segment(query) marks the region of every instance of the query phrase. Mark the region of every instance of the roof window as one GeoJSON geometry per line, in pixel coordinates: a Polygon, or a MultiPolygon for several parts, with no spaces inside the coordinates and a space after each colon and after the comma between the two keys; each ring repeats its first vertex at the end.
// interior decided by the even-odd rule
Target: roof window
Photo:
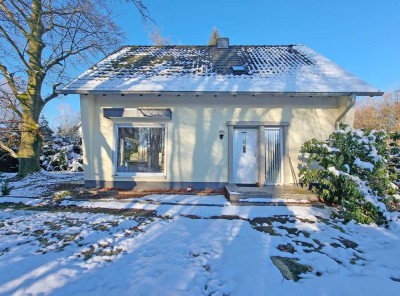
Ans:
{"type": "Polygon", "coordinates": [[[232,65],[232,70],[234,75],[236,75],[247,74],[247,70],[246,70],[245,66],[241,65],[234,65],[233,67],[232,65]]]}

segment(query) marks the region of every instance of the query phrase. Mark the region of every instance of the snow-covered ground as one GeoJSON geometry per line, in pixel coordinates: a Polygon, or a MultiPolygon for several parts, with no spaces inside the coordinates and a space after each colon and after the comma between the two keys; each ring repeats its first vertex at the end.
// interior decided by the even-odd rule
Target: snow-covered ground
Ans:
{"type": "MultiPolygon", "coordinates": [[[[58,184],[64,184],[70,182],[83,182],[83,173],[61,172],[47,172],[43,170],[41,172],[35,173],[28,176],[18,181],[11,180],[10,184],[13,188],[9,195],[15,197],[34,197],[32,198],[40,197],[44,197],[48,196],[52,194],[51,188],[58,184]]],[[[3,176],[7,178],[11,178],[16,175],[12,173],[3,173],[3,176]]]]}
{"type": "Polygon", "coordinates": [[[326,210],[309,207],[278,207],[188,206],[187,212],[204,213],[203,217],[181,217],[183,205],[151,205],[167,214],[168,218],[157,217],[137,218],[105,214],[67,212],[63,213],[27,211],[4,209],[0,211],[0,295],[220,295],[349,295],[400,295],[400,255],[400,226],[392,222],[389,229],[380,227],[341,223],[328,219],[326,210]],[[307,272],[300,275],[300,281],[286,280],[270,258],[297,258],[299,263],[307,266],[307,272]],[[223,217],[205,218],[211,216],[213,209],[223,209],[234,208],[235,213],[241,218],[223,217]],[[261,209],[254,212],[250,208],[261,209]]]}
{"type": "Polygon", "coordinates": [[[390,222],[389,229],[372,225],[343,224],[330,218],[331,209],[306,206],[233,206],[222,196],[165,195],[150,195],[139,199],[82,201],[65,199],[55,207],[49,207],[49,211],[34,211],[36,205],[56,205],[51,199],[37,199],[48,195],[48,189],[57,184],[82,180],[81,174],[42,173],[14,183],[15,188],[9,197],[0,197],[0,295],[227,295],[400,295],[400,222],[390,222]],[[131,210],[137,214],[133,216],[94,213],[78,213],[75,209],[91,211],[131,210]],[[32,206],[32,210],[11,209],[6,203],[21,203],[32,206]],[[137,210],[146,210],[147,215],[140,217],[137,210]]]}

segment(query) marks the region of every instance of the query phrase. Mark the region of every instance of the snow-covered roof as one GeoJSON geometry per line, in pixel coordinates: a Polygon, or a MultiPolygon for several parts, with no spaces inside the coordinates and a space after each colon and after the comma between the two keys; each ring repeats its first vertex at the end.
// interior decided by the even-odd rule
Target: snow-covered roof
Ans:
{"type": "Polygon", "coordinates": [[[303,45],[267,46],[241,46],[237,45],[226,48],[218,48],[214,46],[125,46],[107,57],[64,87],[59,93],[87,93],[96,92],[107,93],[111,92],[122,93],[163,92],[224,92],[293,93],[377,95],[383,94],[379,90],[353,75],[317,52],[303,45]]]}

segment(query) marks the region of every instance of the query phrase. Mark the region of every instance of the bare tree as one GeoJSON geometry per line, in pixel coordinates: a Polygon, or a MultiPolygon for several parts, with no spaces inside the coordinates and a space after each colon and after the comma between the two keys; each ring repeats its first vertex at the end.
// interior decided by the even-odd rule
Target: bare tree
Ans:
{"type": "Polygon", "coordinates": [[[370,130],[375,129],[379,129],[379,125],[378,114],[379,111],[376,105],[377,104],[376,99],[372,98],[368,98],[357,101],[355,110],[354,125],[355,128],[365,128],[370,130]]]}
{"type": "MultiPolygon", "coordinates": [[[[38,121],[41,112],[45,104],[57,96],[57,90],[66,80],[68,76],[66,70],[75,65],[90,61],[99,54],[104,54],[109,52],[119,45],[123,37],[122,32],[114,22],[111,7],[112,1],[102,0],[0,0],[0,73],[6,81],[9,88],[19,104],[21,109],[9,104],[10,109],[20,118],[21,126],[21,138],[18,151],[14,152],[4,143],[0,141],[0,147],[19,160],[19,176],[24,176],[32,172],[40,171],[39,158],[42,142],[38,121]],[[27,82],[20,86],[15,77],[20,77],[27,82]]],[[[132,3],[138,10],[145,21],[150,19],[146,6],[139,0],[124,0],[132,3]]]]}
{"type": "Polygon", "coordinates": [[[220,34],[218,29],[214,27],[212,29],[211,35],[209,37],[208,41],[208,45],[212,46],[216,46],[217,44],[217,39],[220,38],[220,34]]]}
{"type": "Polygon", "coordinates": [[[57,134],[65,138],[72,140],[76,140],[79,136],[78,130],[80,126],[80,116],[79,112],[75,112],[70,104],[60,104],[58,107],[58,111],[59,115],[56,119],[58,125],[57,134]]]}
{"type": "Polygon", "coordinates": [[[400,90],[394,90],[396,91],[386,92],[382,98],[377,99],[373,98],[369,98],[360,102],[358,102],[356,106],[354,127],[361,128],[381,130],[381,129],[389,133],[394,132],[400,132],[400,90]]]}
{"type": "Polygon", "coordinates": [[[163,37],[159,28],[158,27],[154,27],[148,36],[153,45],[158,46],[170,45],[171,43],[170,38],[166,37],[163,37]]]}

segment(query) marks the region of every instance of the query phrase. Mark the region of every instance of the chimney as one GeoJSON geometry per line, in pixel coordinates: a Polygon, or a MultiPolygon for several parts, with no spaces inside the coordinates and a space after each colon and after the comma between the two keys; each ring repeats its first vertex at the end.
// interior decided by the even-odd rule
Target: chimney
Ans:
{"type": "Polygon", "coordinates": [[[229,38],[217,38],[217,48],[221,49],[225,49],[229,48],[229,38]]]}

